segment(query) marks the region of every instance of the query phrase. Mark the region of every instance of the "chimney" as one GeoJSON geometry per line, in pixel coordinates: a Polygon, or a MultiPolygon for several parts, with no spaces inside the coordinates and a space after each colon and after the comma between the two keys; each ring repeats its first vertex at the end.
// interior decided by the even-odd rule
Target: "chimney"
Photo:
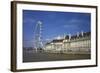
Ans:
{"type": "Polygon", "coordinates": [[[69,34],[69,41],[71,38],[71,34],[69,34]]]}
{"type": "Polygon", "coordinates": [[[84,35],[82,30],[81,33],[82,37],[84,35]]]}
{"type": "Polygon", "coordinates": [[[79,37],[79,32],[77,32],[77,37],[79,37]]]}
{"type": "Polygon", "coordinates": [[[66,35],[64,32],[63,40],[64,38],[65,40],[66,35]]]}

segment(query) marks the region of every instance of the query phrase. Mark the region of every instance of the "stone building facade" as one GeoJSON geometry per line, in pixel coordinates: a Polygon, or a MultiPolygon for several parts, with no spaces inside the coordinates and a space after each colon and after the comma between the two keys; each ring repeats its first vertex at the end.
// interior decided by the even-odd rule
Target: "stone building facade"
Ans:
{"type": "Polygon", "coordinates": [[[74,53],[83,54],[90,54],[91,52],[91,33],[89,32],[83,32],[79,33],[75,34],[77,35],[74,35],[70,36],[72,35],[67,35],[63,38],[59,39],[53,39],[52,41],[45,44],[45,49],[44,50],[45,52],[54,53],[71,53],[76,54],[74,53]]]}

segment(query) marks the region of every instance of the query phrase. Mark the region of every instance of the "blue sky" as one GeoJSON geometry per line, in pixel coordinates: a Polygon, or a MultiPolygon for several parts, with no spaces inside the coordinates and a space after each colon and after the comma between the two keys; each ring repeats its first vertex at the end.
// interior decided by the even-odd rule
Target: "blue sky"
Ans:
{"type": "Polygon", "coordinates": [[[63,36],[65,33],[66,35],[69,34],[73,35],[76,34],[78,32],[82,32],[80,31],[86,32],[91,31],[91,14],[89,13],[84,13],[68,12],[63,12],[47,11],[41,11],[27,10],[23,10],[23,46],[26,47],[32,47],[33,45],[34,30],[37,22],[40,21],[42,22],[42,29],[43,29],[42,33],[42,37],[44,41],[47,40],[51,39],[51,40],[56,37],[59,36],[63,36]]]}

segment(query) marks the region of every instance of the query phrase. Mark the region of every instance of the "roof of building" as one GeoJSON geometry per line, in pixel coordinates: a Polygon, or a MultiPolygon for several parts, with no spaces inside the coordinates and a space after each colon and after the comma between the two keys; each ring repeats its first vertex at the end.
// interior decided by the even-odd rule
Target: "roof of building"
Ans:
{"type": "Polygon", "coordinates": [[[87,32],[83,33],[83,36],[87,36],[91,35],[91,32],[87,32]]]}
{"type": "MultiPolygon", "coordinates": [[[[71,39],[74,39],[84,37],[92,35],[91,34],[91,32],[83,32],[85,33],[80,33],[77,35],[73,35],[72,34],[71,39]]],[[[69,39],[69,35],[66,35],[65,39],[69,39]]]]}
{"type": "Polygon", "coordinates": [[[64,39],[53,39],[55,40],[50,41],[54,43],[59,42],[63,42],[64,39]]]}
{"type": "Polygon", "coordinates": [[[63,42],[64,39],[68,39],[72,39],[71,40],[78,38],[86,37],[91,35],[91,32],[83,32],[85,33],[80,33],[76,35],[71,35],[73,36],[66,35],[65,38],[63,39],[55,39],[50,42],[46,43],[47,45],[51,43],[54,43],[63,42]]]}
{"type": "Polygon", "coordinates": [[[73,35],[72,37],[71,35],[71,39],[73,39],[77,38],[77,35],[73,35]]]}
{"type": "Polygon", "coordinates": [[[69,39],[69,35],[67,35],[66,34],[65,39],[69,39]]]}

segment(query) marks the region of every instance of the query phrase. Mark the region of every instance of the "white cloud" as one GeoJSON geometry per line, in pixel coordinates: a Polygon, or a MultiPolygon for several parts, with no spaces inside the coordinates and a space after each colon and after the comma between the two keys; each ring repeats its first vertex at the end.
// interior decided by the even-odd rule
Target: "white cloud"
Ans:
{"type": "Polygon", "coordinates": [[[82,24],[83,22],[83,20],[77,19],[72,19],[68,21],[67,21],[65,25],[64,24],[64,28],[75,28],[82,24]]]}
{"type": "Polygon", "coordinates": [[[23,20],[24,24],[30,23],[31,24],[35,22],[35,19],[27,18],[25,20],[24,18],[24,22],[23,20]]]}
{"type": "Polygon", "coordinates": [[[54,39],[63,39],[65,37],[63,36],[56,36],[58,37],[54,37],[54,39]]]}

